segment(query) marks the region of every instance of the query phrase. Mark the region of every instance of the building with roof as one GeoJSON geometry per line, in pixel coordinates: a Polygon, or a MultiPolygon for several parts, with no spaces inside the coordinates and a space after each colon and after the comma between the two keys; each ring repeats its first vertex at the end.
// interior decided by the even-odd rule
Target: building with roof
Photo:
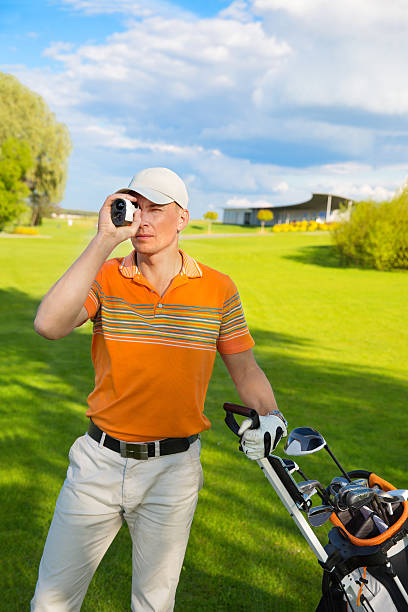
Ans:
{"type": "Polygon", "coordinates": [[[321,222],[330,222],[339,220],[344,210],[348,212],[354,202],[347,198],[331,194],[323,194],[313,193],[310,199],[301,203],[277,205],[244,207],[240,206],[229,206],[223,208],[223,223],[228,224],[255,226],[262,224],[256,217],[260,209],[267,209],[272,211],[274,216],[273,220],[265,222],[265,226],[285,223],[289,223],[293,221],[314,220],[321,222]]]}

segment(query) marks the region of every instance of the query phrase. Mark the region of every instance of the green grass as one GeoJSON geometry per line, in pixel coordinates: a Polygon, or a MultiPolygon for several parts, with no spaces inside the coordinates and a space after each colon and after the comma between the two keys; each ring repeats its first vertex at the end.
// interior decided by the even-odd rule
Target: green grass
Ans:
{"type": "MultiPolygon", "coordinates": [[[[260,232],[260,227],[234,225],[224,224],[218,220],[210,223],[210,230],[212,234],[227,233],[256,233],[260,232]]],[[[185,234],[208,234],[208,221],[204,220],[190,220],[189,224],[184,231],[185,234]]],[[[271,231],[271,228],[266,228],[266,231],[271,231]]]]}
{"type": "MultiPolygon", "coordinates": [[[[289,421],[289,428],[308,424],[319,429],[347,469],[360,468],[376,471],[399,487],[408,487],[406,449],[408,334],[407,330],[408,276],[405,272],[387,272],[340,268],[328,234],[295,234],[188,240],[180,245],[200,261],[230,274],[238,286],[256,344],[255,355],[271,381],[280,406],[289,421]]],[[[1,289],[0,372],[2,393],[0,442],[2,457],[1,471],[2,607],[9,612],[27,610],[35,584],[38,565],[57,495],[65,475],[69,446],[86,429],[86,397],[92,387],[93,375],[89,354],[92,328],[89,324],[56,343],[37,337],[32,328],[34,313],[42,295],[79,254],[95,231],[94,220],[85,220],[68,227],[64,222],[47,221],[41,231],[52,238],[0,238],[1,289]]],[[[205,486],[201,493],[177,595],[176,611],[313,611],[319,598],[320,572],[316,560],[256,464],[237,452],[237,443],[223,422],[222,402],[239,400],[221,360],[217,358],[205,409],[214,426],[202,436],[205,486]]],[[[86,612],[119,612],[130,608],[131,558],[130,539],[126,528],[122,529],[99,567],[82,608],[86,612]]],[[[308,476],[326,481],[337,473],[327,454],[323,451],[300,462],[308,476]]],[[[123,244],[117,252],[124,255],[130,248],[123,244]]],[[[327,528],[319,530],[323,542],[327,528]]]]}

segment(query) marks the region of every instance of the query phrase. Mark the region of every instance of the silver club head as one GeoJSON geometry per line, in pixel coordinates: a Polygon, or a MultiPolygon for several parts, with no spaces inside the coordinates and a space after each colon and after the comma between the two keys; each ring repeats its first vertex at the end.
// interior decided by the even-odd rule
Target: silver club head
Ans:
{"type": "Polygon", "coordinates": [[[284,449],[285,453],[290,456],[298,456],[310,454],[317,452],[326,446],[326,443],[322,435],[314,429],[309,427],[299,427],[291,431],[288,436],[284,449]]]}
{"type": "Polygon", "coordinates": [[[306,481],[302,481],[297,483],[297,486],[300,491],[305,497],[306,499],[310,499],[317,491],[317,487],[322,487],[321,483],[317,480],[308,480],[306,481]]]}
{"type": "Polygon", "coordinates": [[[352,491],[360,490],[362,488],[358,485],[353,483],[349,483],[344,486],[338,491],[334,497],[334,503],[338,510],[343,511],[348,510],[349,506],[347,502],[347,494],[352,491]]]}
{"type": "Polygon", "coordinates": [[[330,494],[334,495],[340,491],[343,487],[349,484],[349,482],[345,477],[341,476],[338,476],[333,478],[329,486],[330,494]]]}
{"type": "Polygon", "coordinates": [[[360,478],[352,480],[351,484],[355,484],[364,487],[369,487],[368,480],[365,478],[360,478]]]}
{"type": "Polygon", "coordinates": [[[357,488],[348,490],[346,495],[345,502],[348,508],[354,509],[358,509],[367,504],[371,502],[375,495],[375,490],[365,487],[357,488]]]}
{"type": "Polygon", "coordinates": [[[333,507],[325,505],[322,505],[311,508],[308,513],[308,520],[311,526],[317,527],[322,525],[328,521],[333,512],[333,507]]]}
{"type": "Polygon", "coordinates": [[[403,502],[408,501],[408,490],[404,489],[400,489],[385,491],[379,489],[375,490],[375,494],[379,501],[383,503],[392,503],[403,502]]]}

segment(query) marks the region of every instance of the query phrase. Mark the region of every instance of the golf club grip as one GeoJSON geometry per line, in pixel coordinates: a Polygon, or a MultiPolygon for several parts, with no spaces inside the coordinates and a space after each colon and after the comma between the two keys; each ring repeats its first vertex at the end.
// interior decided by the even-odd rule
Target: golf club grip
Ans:
{"type": "Polygon", "coordinates": [[[227,402],[222,406],[226,412],[225,422],[229,428],[234,434],[238,436],[239,426],[234,416],[236,414],[252,419],[252,424],[251,429],[255,429],[259,427],[259,417],[258,413],[254,410],[243,406],[232,403],[227,402]]]}

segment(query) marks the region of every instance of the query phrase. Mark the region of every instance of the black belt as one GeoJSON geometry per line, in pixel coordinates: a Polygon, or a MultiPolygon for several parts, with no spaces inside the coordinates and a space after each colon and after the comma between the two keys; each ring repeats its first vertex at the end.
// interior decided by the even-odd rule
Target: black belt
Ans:
{"type": "Polygon", "coordinates": [[[150,457],[154,457],[178,453],[186,451],[190,446],[199,436],[199,434],[195,434],[186,438],[167,438],[153,442],[141,443],[132,443],[119,440],[110,436],[104,432],[90,420],[88,433],[95,441],[100,442],[102,438],[103,434],[105,434],[103,445],[111,450],[120,453],[121,457],[132,458],[140,460],[145,460],[150,457]]]}

